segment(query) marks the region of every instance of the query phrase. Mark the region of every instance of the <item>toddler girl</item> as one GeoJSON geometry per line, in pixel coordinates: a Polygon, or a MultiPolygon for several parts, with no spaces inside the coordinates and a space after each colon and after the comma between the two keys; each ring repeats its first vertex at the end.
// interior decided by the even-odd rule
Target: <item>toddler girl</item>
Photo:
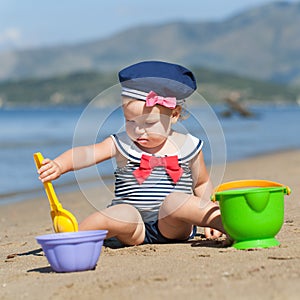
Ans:
{"type": "Polygon", "coordinates": [[[202,150],[203,142],[194,136],[177,132],[172,129],[172,124],[176,123],[181,116],[182,106],[186,98],[196,90],[196,84],[194,76],[191,71],[179,65],[157,61],[145,61],[128,67],[119,72],[119,78],[122,88],[122,103],[123,111],[126,122],[126,131],[112,135],[101,142],[94,145],[72,148],[53,160],[45,159],[39,171],[39,177],[42,182],[57,179],[60,175],[72,170],[81,169],[114,157],[117,164],[115,175],[115,197],[108,207],[89,216],[79,224],[79,230],[89,230],[104,229],[108,230],[107,238],[115,237],[125,245],[136,245],[146,243],[165,243],[185,241],[193,236],[196,226],[205,227],[205,235],[209,238],[219,237],[224,231],[221,220],[219,207],[210,201],[212,186],[204,161],[202,150]]]}

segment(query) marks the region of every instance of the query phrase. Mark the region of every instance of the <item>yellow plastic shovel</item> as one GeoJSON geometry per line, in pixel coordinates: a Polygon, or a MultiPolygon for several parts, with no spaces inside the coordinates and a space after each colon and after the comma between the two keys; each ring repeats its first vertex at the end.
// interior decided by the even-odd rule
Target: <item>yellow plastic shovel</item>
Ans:
{"type": "MultiPolygon", "coordinates": [[[[49,201],[51,210],[50,214],[53,222],[53,227],[56,233],[63,232],[71,232],[78,231],[78,223],[76,219],[72,213],[63,208],[57,197],[53,186],[50,180],[44,183],[44,187],[49,201]]],[[[44,159],[41,153],[37,152],[38,153],[34,153],[34,159],[37,169],[38,169],[42,166],[42,162],[44,159]]]]}

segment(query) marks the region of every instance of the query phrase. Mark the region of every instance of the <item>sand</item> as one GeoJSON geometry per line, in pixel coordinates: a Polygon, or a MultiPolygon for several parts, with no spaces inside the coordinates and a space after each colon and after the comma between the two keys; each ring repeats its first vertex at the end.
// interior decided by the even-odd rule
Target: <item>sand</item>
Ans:
{"type": "MultiPolygon", "coordinates": [[[[73,273],[54,273],[35,238],[36,236],[53,232],[47,199],[35,199],[9,205],[0,206],[0,299],[152,299],[295,299],[299,299],[300,291],[300,212],[299,205],[300,183],[300,150],[292,150],[279,153],[264,155],[230,163],[226,167],[224,181],[242,179],[266,179],[276,181],[291,186],[292,194],[285,198],[285,222],[277,237],[281,241],[281,246],[265,249],[237,250],[232,247],[223,247],[220,241],[210,241],[198,236],[192,241],[183,244],[161,245],[147,245],[118,248],[104,247],[95,270],[73,273]]],[[[79,221],[96,209],[81,195],[81,191],[59,195],[64,207],[72,211],[79,221]]],[[[100,198],[106,195],[90,189],[90,193],[100,198]]]]}

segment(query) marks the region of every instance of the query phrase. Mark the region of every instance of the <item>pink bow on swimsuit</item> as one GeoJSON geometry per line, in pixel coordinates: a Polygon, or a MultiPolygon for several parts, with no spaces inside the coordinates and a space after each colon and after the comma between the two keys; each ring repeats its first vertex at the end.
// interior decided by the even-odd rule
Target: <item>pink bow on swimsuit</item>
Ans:
{"type": "Polygon", "coordinates": [[[154,168],[158,166],[163,166],[170,177],[172,178],[173,182],[177,183],[177,182],[180,178],[182,176],[183,170],[179,165],[178,162],[178,158],[176,155],[174,156],[158,157],[142,154],[139,168],[134,171],[133,173],[140,185],[141,184],[150,176],[150,175],[153,169],[154,168]]]}
{"type": "Polygon", "coordinates": [[[174,97],[166,97],[158,96],[154,91],[150,91],[146,98],[146,105],[147,107],[151,107],[155,105],[156,104],[158,104],[166,107],[172,109],[176,107],[176,98],[174,97]]]}

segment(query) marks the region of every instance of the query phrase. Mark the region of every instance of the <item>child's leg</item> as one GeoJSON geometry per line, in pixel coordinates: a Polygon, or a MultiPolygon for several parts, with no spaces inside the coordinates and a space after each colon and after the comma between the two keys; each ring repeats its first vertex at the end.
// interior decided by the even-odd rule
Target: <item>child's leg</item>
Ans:
{"type": "Polygon", "coordinates": [[[161,234],[167,238],[176,239],[185,239],[189,237],[193,225],[204,227],[209,227],[214,228],[224,233],[225,231],[221,220],[220,211],[218,205],[210,201],[203,202],[199,197],[182,193],[173,193],[168,195],[160,208],[158,226],[161,234]]]}
{"type": "Polygon", "coordinates": [[[142,219],[140,214],[137,209],[130,205],[124,204],[112,206],[100,211],[96,212],[88,217],[79,224],[79,230],[98,230],[103,229],[108,230],[107,238],[114,237],[118,238],[121,242],[127,245],[137,245],[143,243],[145,236],[145,227],[142,219]]]}

